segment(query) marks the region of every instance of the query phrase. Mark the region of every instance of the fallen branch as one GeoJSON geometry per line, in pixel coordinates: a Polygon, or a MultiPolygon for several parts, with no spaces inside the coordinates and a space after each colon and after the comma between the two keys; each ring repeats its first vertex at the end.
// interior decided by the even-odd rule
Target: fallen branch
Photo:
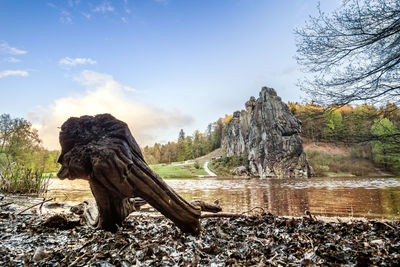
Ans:
{"type": "MultiPolygon", "coordinates": [[[[219,212],[221,213],[205,213],[201,214],[200,219],[207,218],[219,217],[222,218],[229,218],[244,217],[248,217],[252,215],[241,214],[237,213],[219,212]]],[[[138,214],[131,213],[128,217],[128,218],[137,217],[147,216],[153,218],[161,218],[165,216],[161,215],[160,215],[148,213],[136,213],[138,214]]]]}
{"type": "Polygon", "coordinates": [[[247,211],[245,211],[239,214],[241,214],[241,215],[251,212],[256,209],[259,209],[263,212],[261,213],[265,213],[265,212],[264,208],[260,207],[256,206],[258,207],[255,207],[247,211]]]}
{"type": "Polygon", "coordinates": [[[42,207],[44,203],[43,201],[47,200],[44,198],[43,199],[43,200],[41,204],[40,203],[39,211],[41,215],[42,213],[42,207]]]}
{"type": "MultiPolygon", "coordinates": [[[[253,210],[257,208],[264,210],[265,209],[258,207],[256,207],[252,209],[251,210],[240,213],[218,212],[220,213],[203,213],[200,215],[200,219],[207,218],[214,218],[212,217],[219,218],[228,218],[245,217],[249,217],[253,215],[249,215],[245,214],[248,213],[253,210]]],[[[145,213],[141,212],[139,213],[132,213],[127,217],[135,217],[148,216],[154,218],[160,218],[164,217],[164,216],[152,213],[145,213]]]]}
{"type": "Polygon", "coordinates": [[[267,262],[273,265],[275,265],[273,261],[274,261],[274,259],[279,255],[276,251],[275,254],[275,255],[268,259],[267,262]]]}
{"type": "Polygon", "coordinates": [[[252,215],[248,215],[245,213],[249,213],[256,209],[260,209],[264,215],[265,211],[264,208],[260,207],[255,207],[247,211],[245,211],[241,213],[229,213],[225,212],[214,214],[207,213],[205,214],[201,214],[201,218],[205,218],[220,217],[225,217],[229,218],[236,217],[247,217],[252,215]]]}
{"type": "Polygon", "coordinates": [[[312,238],[311,238],[306,234],[304,234],[304,235],[309,242],[310,242],[312,249],[314,249],[314,247],[313,243],[312,238]]]}
{"type": "Polygon", "coordinates": [[[384,225],[392,229],[393,230],[394,230],[396,229],[387,223],[386,222],[382,222],[384,225]]]}
{"type": "Polygon", "coordinates": [[[1,204],[0,206],[1,208],[9,205],[13,204],[13,202],[9,202],[7,203],[1,204]]]}
{"type": "Polygon", "coordinates": [[[36,206],[41,205],[42,205],[46,202],[48,202],[53,200],[56,198],[49,198],[51,199],[44,200],[39,203],[37,203],[23,210],[16,214],[19,215],[20,215],[24,212],[36,206]]]}
{"type": "Polygon", "coordinates": [[[200,218],[204,218],[221,217],[231,218],[234,217],[246,217],[250,215],[248,215],[235,213],[231,213],[223,212],[221,213],[214,213],[216,214],[209,213],[201,214],[200,218]]]}
{"type": "Polygon", "coordinates": [[[75,265],[86,256],[88,256],[90,251],[88,251],[84,253],[80,256],[75,259],[72,263],[67,266],[70,267],[71,267],[75,265]]]}
{"type": "Polygon", "coordinates": [[[214,203],[208,203],[201,200],[193,200],[195,201],[191,201],[190,204],[196,207],[198,207],[203,211],[217,213],[221,211],[222,211],[222,209],[219,204],[219,200],[215,200],[214,203]]]}

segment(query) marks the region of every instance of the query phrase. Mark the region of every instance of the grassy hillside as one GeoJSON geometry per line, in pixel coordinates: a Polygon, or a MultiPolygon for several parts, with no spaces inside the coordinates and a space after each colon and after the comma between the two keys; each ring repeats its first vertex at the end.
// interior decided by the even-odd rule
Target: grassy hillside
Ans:
{"type": "Polygon", "coordinates": [[[203,175],[207,175],[207,174],[204,170],[202,165],[200,163],[193,161],[187,162],[189,163],[180,162],[168,164],[157,164],[149,165],[152,170],[153,170],[163,178],[188,178],[197,177],[203,175]]]}
{"type": "Polygon", "coordinates": [[[303,144],[308,159],[315,172],[315,176],[390,176],[393,174],[386,172],[384,172],[371,160],[354,155],[354,147],[339,146],[331,143],[315,142],[307,142],[303,144]]]}
{"type": "MultiPolygon", "coordinates": [[[[306,138],[303,146],[309,161],[314,170],[316,176],[320,177],[327,176],[391,176],[392,174],[381,170],[373,161],[359,156],[354,153],[355,148],[336,145],[332,143],[316,142],[309,142],[306,138]]],[[[193,161],[179,162],[168,164],[158,164],[150,165],[151,168],[163,178],[188,178],[197,177],[203,175],[207,175],[203,168],[203,163],[210,160],[209,168],[219,176],[232,176],[232,171],[238,166],[242,165],[247,166],[245,158],[241,157],[225,157],[222,149],[218,149],[193,161]],[[213,157],[223,156],[216,160],[212,160],[213,157]]]]}

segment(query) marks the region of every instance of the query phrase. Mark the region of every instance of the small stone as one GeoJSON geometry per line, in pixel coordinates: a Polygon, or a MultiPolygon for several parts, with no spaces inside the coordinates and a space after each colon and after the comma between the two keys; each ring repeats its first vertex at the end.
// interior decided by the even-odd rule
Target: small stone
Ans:
{"type": "Polygon", "coordinates": [[[43,247],[38,247],[35,251],[33,258],[34,263],[35,262],[38,262],[42,260],[43,259],[47,258],[49,255],[45,250],[43,247]]]}
{"type": "Polygon", "coordinates": [[[240,167],[236,167],[233,171],[233,174],[239,176],[247,176],[248,174],[247,170],[245,166],[238,166],[240,167]]]}
{"type": "Polygon", "coordinates": [[[379,239],[375,239],[377,240],[372,240],[370,243],[373,245],[378,245],[376,246],[382,247],[384,244],[383,240],[379,239]]]}

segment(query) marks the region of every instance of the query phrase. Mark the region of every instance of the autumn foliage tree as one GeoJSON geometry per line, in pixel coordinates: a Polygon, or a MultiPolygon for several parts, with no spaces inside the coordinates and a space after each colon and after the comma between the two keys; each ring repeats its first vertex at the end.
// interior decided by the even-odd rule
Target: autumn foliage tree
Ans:
{"type": "MultiPolygon", "coordinates": [[[[296,30],[297,52],[297,60],[306,73],[306,77],[300,84],[303,90],[318,104],[333,107],[341,106],[352,103],[381,105],[389,101],[395,105],[399,105],[400,99],[400,0],[348,0],[343,2],[341,8],[329,14],[325,13],[318,7],[318,16],[310,17],[305,26],[296,30]]],[[[353,115],[351,120],[358,120],[361,124],[352,125],[353,136],[357,136],[358,140],[379,142],[382,147],[400,147],[400,135],[396,130],[377,133],[364,125],[365,123],[370,124],[374,119],[366,119],[365,114],[358,114],[361,120],[353,115]]],[[[380,118],[385,118],[396,125],[395,120],[400,120],[394,115],[389,115],[396,113],[396,106],[386,106],[385,113],[380,118]]],[[[347,140],[353,142],[357,140],[349,140],[352,135],[346,135],[347,140]]],[[[400,151],[398,148],[396,153],[400,155],[400,151]]]]}
{"type": "Polygon", "coordinates": [[[352,152],[355,156],[369,159],[374,161],[383,168],[396,171],[400,169],[399,155],[400,147],[396,137],[400,135],[400,109],[394,104],[389,102],[384,106],[377,108],[372,105],[358,105],[354,106],[348,105],[337,107],[329,107],[329,108],[314,104],[307,104],[303,105],[296,103],[289,103],[290,110],[296,117],[302,121],[302,137],[313,142],[324,142],[340,144],[352,148],[352,152]]]}

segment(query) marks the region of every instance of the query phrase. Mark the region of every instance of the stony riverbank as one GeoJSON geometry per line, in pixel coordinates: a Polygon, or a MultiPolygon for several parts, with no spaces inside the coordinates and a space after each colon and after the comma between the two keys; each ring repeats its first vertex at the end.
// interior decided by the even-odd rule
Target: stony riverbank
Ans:
{"type": "Polygon", "coordinates": [[[230,218],[205,218],[201,220],[203,230],[201,236],[195,237],[181,233],[170,221],[159,216],[140,214],[132,214],[117,233],[111,233],[100,230],[95,230],[80,224],[79,218],[67,211],[63,213],[50,213],[38,215],[39,207],[33,212],[18,214],[13,206],[0,201],[0,266],[128,266],[132,265],[143,266],[180,266],[271,265],[275,266],[320,264],[333,265],[340,264],[358,265],[395,266],[400,264],[400,222],[367,221],[335,222],[321,222],[309,217],[299,218],[289,218],[277,217],[270,214],[263,214],[230,218]]]}

